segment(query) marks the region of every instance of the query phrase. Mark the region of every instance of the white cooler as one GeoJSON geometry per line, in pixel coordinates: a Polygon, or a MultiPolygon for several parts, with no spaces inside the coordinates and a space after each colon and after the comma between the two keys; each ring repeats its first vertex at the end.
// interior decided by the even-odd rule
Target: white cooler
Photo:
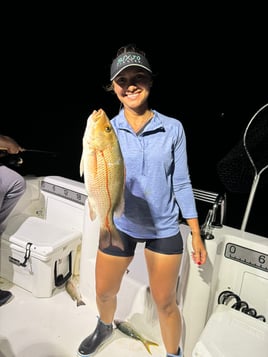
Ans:
{"type": "Polygon", "coordinates": [[[56,287],[61,287],[68,280],[72,273],[76,249],[81,242],[82,234],[77,230],[54,225],[41,218],[35,217],[24,217],[20,215],[12,217],[7,229],[2,233],[1,240],[1,276],[19,286],[31,292],[35,297],[50,297],[56,287]]]}

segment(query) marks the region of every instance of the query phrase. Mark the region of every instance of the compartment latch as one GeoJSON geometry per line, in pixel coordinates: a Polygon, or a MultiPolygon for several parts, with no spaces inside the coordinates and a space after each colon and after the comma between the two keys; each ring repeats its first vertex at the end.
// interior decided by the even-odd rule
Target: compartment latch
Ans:
{"type": "Polygon", "coordinates": [[[18,266],[21,266],[26,267],[27,261],[29,260],[31,252],[31,247],[32,243],[28,242],[26,245],[26,252],[25,250],[24,260],[22,264],[18,259],[17,259],[11,256],[9,256],[9,262],[10,262],[18,266]]]}

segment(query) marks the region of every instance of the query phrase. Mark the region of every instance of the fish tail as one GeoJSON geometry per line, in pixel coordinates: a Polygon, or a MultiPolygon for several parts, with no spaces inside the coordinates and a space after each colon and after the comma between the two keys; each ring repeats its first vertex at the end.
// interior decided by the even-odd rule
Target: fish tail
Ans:
{"type": "Polygon", "coordinates": [[[82,300],[77,300],[77,307],[84,305],[86,305],[84,301],[82,300]]]}
{"type": "Polygon", "coordinates": [[[122,250],[124,250],[124,248],[122,240],[115,226],[114,226],[110,229],[106,229],[108,228],[101,227],[100,231],[99,242],[100,242],[100,246],[102,249],[106,248],[110,246],[115,246],[121,249],[122,250]]]}
{"type": "Polygon", "coordinates": [[[150,350],[150,346],[159,346],[158,344],[152,341],[148,340],[142,340],[143,343],[145,347],[150,354],[152,354],[150,350]]]}

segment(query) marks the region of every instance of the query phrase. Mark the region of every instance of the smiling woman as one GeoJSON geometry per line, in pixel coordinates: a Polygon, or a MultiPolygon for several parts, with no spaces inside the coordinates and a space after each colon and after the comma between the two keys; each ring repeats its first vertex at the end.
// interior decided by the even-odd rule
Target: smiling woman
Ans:
{"type": "Polygon", "coordinates": [[[98,350],[112,335],[114,315],[116,311],[117,294],[120,289],[123,277],[134,257],[137,245],[144,243],[144,251],[152,295],[157,309],[163,342],[168,356],[183,356],[180,346],[181,338],[181,322],[180,313],[176,300],[177,281],[183,249],[183,241],[178,217],[181,212],[192,233],[193,262],[200,265],[205,263],[207,254],[201,235],[193,191],[188,170],[185,133],[181,122],[177,119],[163,114],[149,107],[149,98],[153,82],[152,69],[144,52],[131,44],[119,49],[111,65],[110,74],[110,84],[106,89],[115,94],[121,105],[120,112],[111,121],[121,149],[125,167],[124,211],[122,215],[113,219],[122,240],[123,250],[111,244],[105,247],[100,244],[98,249],[95,268],[96,280],[96,302],[100,316],[95,330],[82,341],[78,349],[78,357],[87,357],[98,350]]]}

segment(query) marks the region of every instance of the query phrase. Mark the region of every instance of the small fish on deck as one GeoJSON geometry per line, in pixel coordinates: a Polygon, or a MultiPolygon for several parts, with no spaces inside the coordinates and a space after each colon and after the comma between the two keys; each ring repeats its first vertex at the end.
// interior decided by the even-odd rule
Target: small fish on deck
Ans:
{"type": "Polygon", "coordinates": [[[118,330],[130,337],[140,341],[142,342],[146,349],[151,355],[150,346],[159,346],[159,344],[145,338],[139,333],[137,331],[131,324],[130,322],[115,319],[114,322],[115,325],[118,330]]]}
{"type": "Polygon", "coordinates": [[[122,154],[117,136],[104,110],[100,109],[98,111],[94,110],[88,119],[83,138],[83,150],[80,163],[80,175],[84,177],[85,185],[88,196],[89,212],[91,221],[96,219],[97,215],[100,220],[100,232],[99,241],[100,247],[105,248],[111,245],[119,247],[122,251],[124,248],[121,238],[115,226],[113,219],[114,215],[119,217],[123,213],[124,203],[125,168],[122,154]]]}
{"type": "Polygon", "coordinates": [[[65,287],[67,292],[74,301],[76,301],[77,308],[78,307],[82,305],[85,305],[85,303],[82,299],[82,298],[78,285],[79,285],[77,279],[73,277],[72,277],[65,283],[65,287]]]}

